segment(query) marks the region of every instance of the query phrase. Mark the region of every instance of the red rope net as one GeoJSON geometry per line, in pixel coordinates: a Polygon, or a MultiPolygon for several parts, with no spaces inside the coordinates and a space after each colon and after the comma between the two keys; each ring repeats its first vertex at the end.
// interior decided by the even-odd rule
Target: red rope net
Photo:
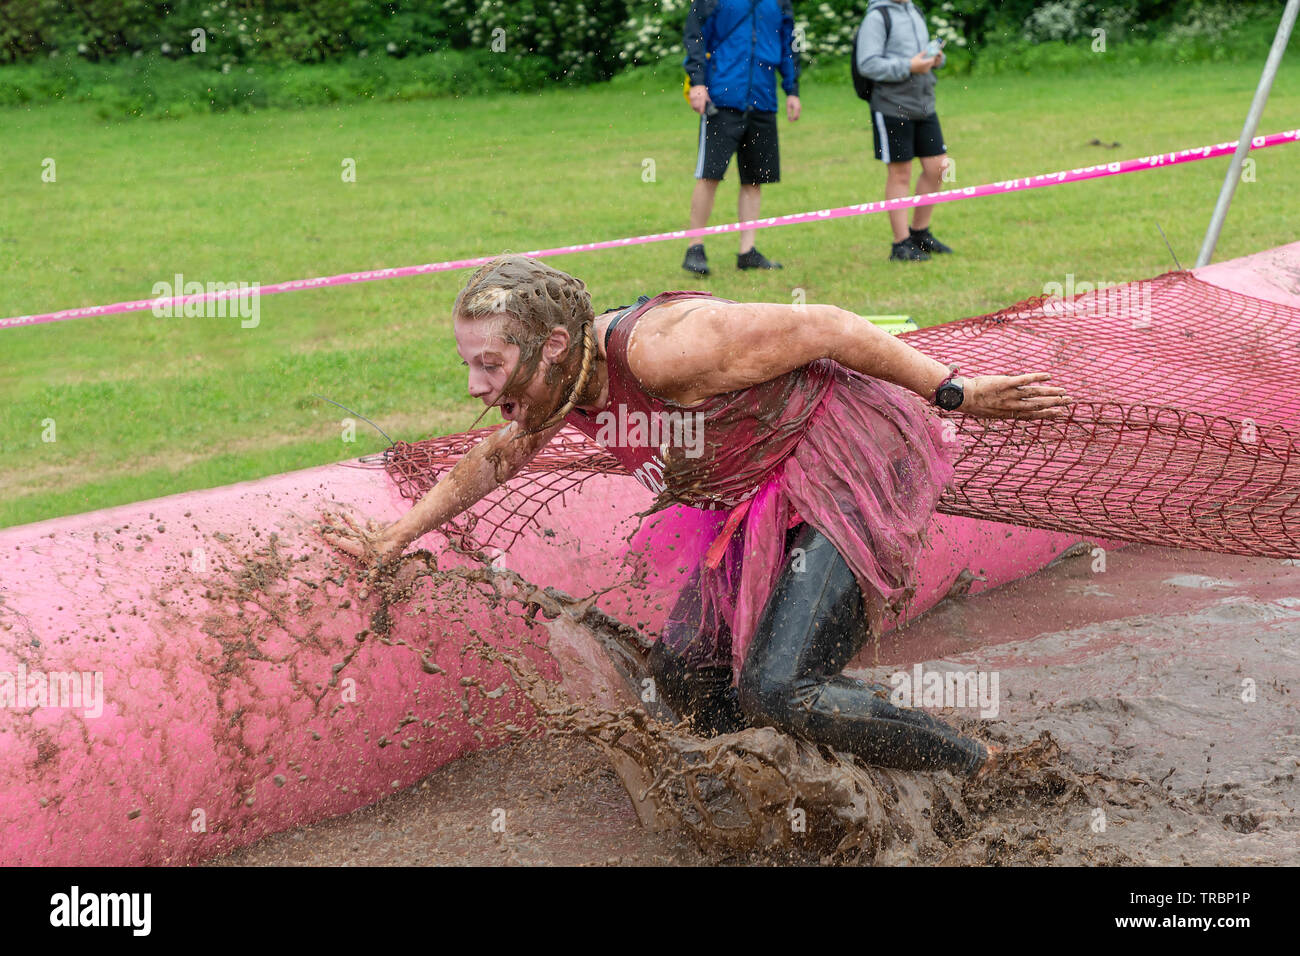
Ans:
{"type": "MultiPolygon", "coordinates": [[[[459,516],[442,529],[461,547],[471,550],[496,548],[506,551],[542,512],[548,511],[550,503],[579,488],[590,477],[597,474],[627,474],[618,461],[576,429],[565,427],[542,449],[519,475],[484,498],[476,508],[459,516]]],[[[397,442],[386,451],[381,461],[403,497],[415,501],[424,495],[467,451],[500,426],[493,426],[411,443],[397,442]]]]}
{"type": "MultiPolygon", "coordinates": [[[[941,512],[1126,541],[1261,556],[1300,558],[1300,310],[1248,297],[1178,272],[1063,299],[1037,297],[989,315],[906,333],[905,341],[939,360],[958,363],[964,375],[1046,371],[1077,400],[1068,417],[1058,421],[1016,422],[949,416],[961,445],[956,482],[940,503],[941,512]]],[[[592,474],[624,473],[614,458],[574,430],[564,429],[528,468],[452,529],[463,546],[508,548],[551,501],[577,489],[592,474]]],[[[397,443],[384,455],[384,465],[404,496],[415,501],[491,428],[412,443],[397,443]]]]}

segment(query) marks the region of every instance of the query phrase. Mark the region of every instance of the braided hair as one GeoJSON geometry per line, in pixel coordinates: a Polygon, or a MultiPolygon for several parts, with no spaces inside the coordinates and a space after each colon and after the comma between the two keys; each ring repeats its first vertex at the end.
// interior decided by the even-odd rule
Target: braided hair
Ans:
{"type": "Polygon", "coordinates": [[[566,389],[565,397],[544,423],[528,431],[528,435],[549,429],[563,419],[583,397],[598,356],[594,331],[594,313],[589,294],[583,281],[524,255],[500,255],[478,269],[458,295],[452,312],[455,317],[474,319],[503,314],[507,317],[502,338],[520,349],[519,364],[502,390],[502,395],[533,377],[540,362],[543,345],[555,327],[563,327],[569,332],[570,342],[567,353],[547,369],[545,382],[555,390],[566,389]]]}

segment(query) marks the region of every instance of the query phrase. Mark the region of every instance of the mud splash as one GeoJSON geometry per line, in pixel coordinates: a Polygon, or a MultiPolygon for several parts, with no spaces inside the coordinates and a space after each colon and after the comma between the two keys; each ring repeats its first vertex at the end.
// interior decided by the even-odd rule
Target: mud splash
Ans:
{"type": "MultiPolygon", "coordinates": [[[[596,594],[579,600],[486,562],[439,568],[432,554],[410,555],[384,580],[358,586],[351,571],[345,593],[362,600],[373,629],[365,639],[389,645],[434,679],[452,681],[434,661],[448,662],[448,620],[486,602],[493,610],[491,627],[457,633],[454,652],[460,660],[476,659],[496,677],[459,682],[460,708],[489,748],[457,759],[397,796],[351,814],[269,839],[227,862],[353,862],[390,838],[409,856],[372,862],[788,863],[881,865],[1124,864],[1159,862],[1295,862],[1296,761],[1284,751],[1297,711],[1286,691],[1295,671],[1285,654],[1300,614],[1285,602],[1219,602],[1181,616],[1133,617],[1050,632],[952,660],[1003,669],[1006,720],[978,720],[942,715],[961,731],[1005,747],[1000,769],[978,781],[866,767],[852,757],[763,727],[706,739],[646,695],[645,638],[595,608],[596,594]],[[1206,679],[1239,681],[1243,659],[1248,673],[1270,674],[1273,702],[1243,711],[1206,679]],[[512,817],[510,833],[483,834],[486,815],[501,808],[512,817]],[[526,702],[508,715],[479,708],[503,696],[526,702]],[[1210,770],[1205,751],[1217,738],[1234,746],[1210,770]],[[386,629],[401,622],[404,641],[386,629]]],[[[964,629],[976,625],[981,606],[1005,622],[1010,592],[959,602],[964,629]]],[[[1035,602],[1048,587],[1077,588],[1080,572],[1063,564],[1032,583],[1035,602]]],[[[854,672],[879,681],[884,673],[854,672]]]]}
{"type": "MultiPolygon", "coordinates": [[[[410,556],[382,588],[386,608],[410,601],[420,590],[420,579],[473,582],[500,608],[545,625],[546,643],[525,639],[553,662],[558,678],[546,676],[535,655],[482,642],[473,652],[504,665],[535,710],[536,720],[551,738],[571,738],[596,746],[623,785],[642,826],[652,831],[681,831],[710,859],[758,859],[848,864],[1044,862],[1065,852],[1047,835],[1046,816],[1082,818],[1098,810],[1176,807],[1179,801],[1140,777],[1122,779],[1073,768],[1050,733],[1005,752],[998,772],[973,782],[947,773],[917,774],[862,765],[855,757],[764,727],[705,739],[646,693],[645,647],[635,631],[594,609],[594,596],[581,600],[531,584],[514,573],[486,567],[435,569],[428,555],[410,556]],[[591,673],[613,662],[619,686],[592,688],[591,673]]],[[[1079,856],[1083,862],[1126,862],[1126,856],[1116,848],[1088,847],[1079,856]]],[[[983,735],[984,727],[965,726],[963,732],[983,735]]],[[[518,735],[518,726],[493,728],[518,735]]]]}
{"type": "MultiPolygon", "coordinates": [[[[570,705],[539,710],[551,736],[579,738],[597,745],[622,782],[643,826],[656,830],[679,829],[690,834],[699,849],[713,859],[750,856],[847,864],[1046,862],[1064,852],[1046,833],[1077,829],[1078,819],[1096,811],[1178,806],[1179,802],[1142,778],[1123,779],[1073,769],[1050,734],[1006,752],[998,772],[975,783],[944,773],[918,774],[866,766],[853,757],[765,727],[709,738],[695,736],[686,724],[664,724],[636,707],[616,714],[570,705]]],[[[1090,849],[1082,855],[1087,862],[1125,862],[1123,852],[1090,849]]],[[[550,684],[545,692],[553,701],[563,690],[550,684]]]]}

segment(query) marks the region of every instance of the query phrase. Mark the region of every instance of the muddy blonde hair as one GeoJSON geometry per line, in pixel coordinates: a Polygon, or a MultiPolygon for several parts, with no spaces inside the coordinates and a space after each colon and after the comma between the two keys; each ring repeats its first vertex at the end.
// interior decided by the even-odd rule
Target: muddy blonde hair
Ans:
{"type": "Polygon", "coordinates": [[[511,389],[532,378],[541,359],[542,347],[554,328],[563,327],[570,335],[569,351],[547,370],[546,385],[566,395],[554,412],[532,431],[542,431],[561,421],[582,398],[598,356],[594,333],[594,313],[589,294],[583,281],[524,255],[501,255],[479,268],[458,295],[453,310],[453,318],[478,319],[496,315],[507,316],[501,338],[520,349],[520,362],[501,393],[506,395],[511,389]]]}

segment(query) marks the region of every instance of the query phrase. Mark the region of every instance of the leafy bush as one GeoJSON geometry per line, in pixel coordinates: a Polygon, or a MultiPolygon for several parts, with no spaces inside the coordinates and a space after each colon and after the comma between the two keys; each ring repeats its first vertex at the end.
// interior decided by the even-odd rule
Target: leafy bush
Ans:
{"type": "Polygon", "coordinates": [[[684,58],[683,36],[685,23],[691,0],[634,0],[629,9],[629,16],[622,25],[622,38],[619,54],[620,61],[628,65],[654,64],[673,58],[680,60],[684,58]]]}
{"type": "Polygon", "coordinates": [[[1096,53],[1090,27],[1071,41],[1030,42],[1023,34],[1004,41],[987,44],[977,52],[973,72],[991,74],[1010,72],[1032,73],[1063,69],[1112,69],[1118,66],[1160,62],[1186,64],[1237,59],[1262,63],[1271,45],[1277,25],[1277,10],[1257,7],[1230,15],[1231,27],[1224,26],[1229,20],[1215,14],[1177,18],[1117,33],[1107,30],[1105,52],[1096,53]]]}
{"type": "MultiPolygon", "coordinates": [[[[691,0],[346,0],[0,0],[0,64],[0,106],[66,100],[93,102],[103,116],[181,116],[189,112],[321,105],[352,98],[408,99],[524,90],[605,80],[630,67],[649,63],[680,69],[683,27],[691,0]]],[[[1087,1],[939,0],[922,5],[934,34],[947,39],[947,74],[1099,68],[1158,60],[1185,63],[1233,58],[1263,59],[1280,14],[1274,0],[1136,0],[1122,5],[1087,1]],[[1106,30],[1104,57],[1093,52],[1094,29],[1106,30]]],[[[819,74],[846,75],[847,58],[867,0],[796,0],[796,16],[803,66],[819,74]]]]}
{"type": "MultiPolygon", "coordinates": [[[[1027,45],[1094,40],[1094,30],[1104,30],[1108,45],[1167,36],[1175,42],[1194,39],[1221,38],[1261,18],[1276,26],[1277,7],[1269,0],[1228,3],[1224,0],[1141,0],[1120,4],[1070,0],[1040,3],[1029,0],[942,0],[921,4],[932,34],[946,41],[950,72],[964,72],[978,63],[984,51],[991,50],[999,60],[1005,52],[1020,52],[1027,45]]],[[[619,60],[630,66],[683,58],[682,35],[691,0],[632,0],[622,33],[619,60]]],[[[847,58],[866,9],[866,0],[821,0],[795,4],[796,23],[802,42],[801,57],[806,68],[847,58]]],[[[1072,55],[1050,50],[1037,56],[1051,62],[1069,62],[1072,55]]]]}
{"type": "Polygon", "coordinates": [[[7,9],[0,31],[0,63],[30,62],[50,56],[72,56],[93,62],[158,56],[175,60],[200,58],[212,68],[227,74],[243,63],[324,63],[358,56],[396,58],[470,49],[493,52],[510,62],[503,72],[531,85],[539,76],[560,82],[583,83],[606,79],[621,67],[617,39],[627,18],[627,0],[422,0],[193,0],[4,0],[7,9]]]}
{"type": "Polygon", "coordinates": [[[612,40],[626,20],[626,3],[621,0],[480,0],[467,18],[471,47],[487,49],[512,61],[519,70],[530,70],[538,57],[549,64],[550,79],[574,83],[587,83],[610,78],[621,66],[617,46],[612,40]]]}
{"type": "Polygon", "coordinates": [[[1061,0],[1036,7],[1025,20],[1023,26],[1023,38],[1030,43],[1074,40],[1086,35],[1091,36],[1091,31],[1098,29],[1104,30],[1108,33],[1120,31],[1132,24],[1133,14],[1130,8],[1110,8],[1116,12],[1100,11],[1085,0],[1061,0]]]}
{"type": "Polygon", "coordinates": [[[1250,18],[1251,11],[1241,5],[1222,2],[1205,2],[1194,0],[1188,10],[1169,28],[1169,39],[1176,43],[1188,40],[1207,40],[1213,42],[1222,42],[1231,38],[1231,34],[1250,18]]]}
{"type": "Polygon", "coordinates": [[[527,61],[519,65],[489,52],[448,50],[441,53],[402,58],[356,57],[319,64],[243,64],[222,72],[156,55],[134,57],[112,64],[92,64],[75,57],[61,57],[38,64],[24,64],[0,68],[0,107],[63,101],[93,103],[101,118],[148,116],[174,118],[198,112],[244,111],[266,107],[293,108],[320,106],[352,99],[411,100],[543,88],[548,78],[527,61]]]}

